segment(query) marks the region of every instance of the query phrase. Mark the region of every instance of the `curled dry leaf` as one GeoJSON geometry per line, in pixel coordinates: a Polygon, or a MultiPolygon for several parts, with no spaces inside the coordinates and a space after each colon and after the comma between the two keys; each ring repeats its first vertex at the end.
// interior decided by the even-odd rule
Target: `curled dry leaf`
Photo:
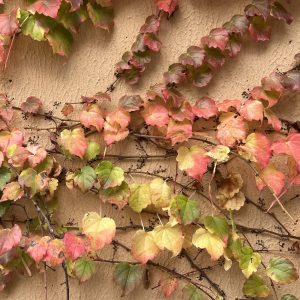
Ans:
{"type": "Polygon", "coordinates": [[[31,96],[27,98],[25,102],[21,103],[21,108],[23,112],[27,113],[31,113],[33,114],[38,112],[42,106],[42,103],[40,99],[36,97],[32,96],[31,96]]]}

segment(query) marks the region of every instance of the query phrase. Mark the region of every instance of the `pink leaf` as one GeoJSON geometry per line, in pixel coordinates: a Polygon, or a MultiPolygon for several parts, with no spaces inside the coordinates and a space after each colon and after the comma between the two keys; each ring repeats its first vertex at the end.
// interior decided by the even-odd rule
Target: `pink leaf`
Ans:
{"type": "Polygon", "coordinates": [[[65,252],[67,256],[71,258],[72,260],[76,260],[76,259],[84,254],[86,250],[86,247],[84,242],[82,238],[78,237],[75,233],[70,232],[66,232],[68,233],[65,233],[63,240],[65,248],[65,252]]]}
{"type": "Polygon", "coordinates": [[[177,4],[177,0],[155,0],[156,2],[157,7],[161,10],[165,11],[166,12],[170,15],[175,11],[177,4]]]}
{"type": "Polygon", "coordinates": [[[209,35],[202,38],[201,41],[202,44],[205,45],[210,48],[218,48],[222,51],[224,51],[226,48],[228,40],[228,32],[226,29],[222,28],[216,28],[211,31],[209,35]]]}
{"type": "Polygon", "coordinates": [[[68,1],[71,5],[71,10],[69,11],[74,11],[80,8],[80,7],[83,3],[83,0],[66,0],[67,3],[68,1]]]}
{"type": "Polygon", "coordinates": [[[256,184],[258,189],[261,190],[266,186],[268,186],[277,196],[280,195],[282,190],[284,186],[285,176],[282,172],[278,171],[273,164],[270,164],[261,172],[259,177],[256,177],[256,184]]]}
{"type": "Polygon", "coordinates": [[[241,101],[239,100],[232,100],[226,99],[221,102],[217,102],[217,106],[219,111],[222,112],[227,112],[231,109],[229,108],[235,108],[238,112],[240,109],[241,105],[241,101]]]}
{"type": "Polygon", "coordinates": [[[300,133],[292,133],[286,138],[280,141],[276,142],[272,144],[271,149],[274,153],[279,154],[286,154],[291,156],[294,158],[298,165],[298,169],[300,170],[300,133]]]}
{"type": "Polygon", "coordinates": [[[43,260],[47,252],[48,246],[48,244],[51,238],[48,236],[44,236],[42,237],[35,237],[30,239],[30,242],[28,247],[26,251],[33,259],[34,261],[38,263],[43,260]]]}
{"type": "Polygon", "coordinates": [[[31,96],[27,98],[26,101],[21,104],[21,108],[23,112],[27,113],[31,113],[33,114],[38,112],[42,106],[42,103],[40,99],[36,97],[32,96],[31,96]]]}
{"type": "Polygon", "coordinates": [[[34,11],[32,12],[37,12],[46,16],[48,16],[55,19],[57,17],[58,11],[60,7],[61,3],[62,0],[39,0],[37,1],[31,5],[30,10],[34,11]]]}
{"type": "Polygon", "coordinates": [[[29,164],[33,169],[35,167],[45,159],[47,155],[47,153],[45,149],[39,146],[27,146],[27,149],[30,153],[27,159],[29,164]]]}
{"type": "Polygon", "coordinates": [[[192,122],[187,120],[181,122],[170,119],[167,130],[167,138],[172,140],[171,141],[173,146],[177,143],[185,141],[192,137],[192,122]]]}
{"type": "Polygon", "coordinates": [[[84,110],[81,112],[80,117],[80,122],[87,128],[96,128],[96,130],[100,132],[101,131],[103,127],[104,121],[101,110],[97,104],[91,104],[84,110]]]}
{"type": "Polygon", "coordinates": [[[64,251],[64,244],[62,240],[56,239],[52,239],[48,244],[47,252],[44,258],[45,261],[47,262],[52,266],[56,266],[60,264],[65,260],[64,251]]]}
{"type": "Polygon", "coordinates": [[[264,111],[264,114],[268,121],[268,125],[269,123],[276,131],[280,131],[282,127],[282,123],[281,121],[274,113],[271,109],[266,108],[264,111]]]}
{"type": "Polygon", "coordinates": [[[14,225],[11,229],[4,229],[0,230],[0,256],[11,250],[11,249],[19,244],[22,236],[22,233],[20,228],[18,225],[14,225]]]}
{"type": "Polygon", "coordinates": [[[214,100],[208,97],[204,97],[200,99],[196,101],[196,102],[192,109],[193,109],[193,112],[197,117],[202,118],[208,119],[209,118],[217,115],[218,111],[218,109],[214,100]]]}
{"type": "Polygon", "coordinates": [[[5,14],[0,14],[0,34],[8,36],[12,36],[17,31],[19,27],[17,23],[16,15],[14,11],[12,11],[12,12],[8,14],[4,13],[5,14]]]}
{"type": "Polygon", "coordinates": [[[153,126],[156,126],[161,127],[168,124],[169,120],[169,114],[167,108],[162,104],[161,104],[154,102],[148,102],[143,111],[142,114],[145,120],[146,124],[153,126]]]}
{"type": "Polygon", "coordinates": [[[252,133],[247,137],[245,145],[239,147],[242,151],[241,155],[245,156],[246,158],[258,163],[263,168],[267,166],[269,162],[271,155],[271,144],[269,140],[264,134],[260,133],[252,133]],[[245,154],[242,153],[245,152],[245,154]]]}
{"type": "Polygon", "coordinates": [[[262,121],[263,119],[263,115],[264,107],[261,101],[255,100],[247,100],[241,108],[240,111],[241,116],[245,119],[249,121],[254,121],[252,120],[258,121],[262,121]]]}

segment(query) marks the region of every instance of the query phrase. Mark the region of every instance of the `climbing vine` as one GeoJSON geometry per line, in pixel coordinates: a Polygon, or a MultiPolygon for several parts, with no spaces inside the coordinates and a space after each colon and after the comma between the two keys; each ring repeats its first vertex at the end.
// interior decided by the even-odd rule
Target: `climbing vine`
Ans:
{"type": "MultiPolygon", "coordinates": [[[[171,17],[179,4],[174,0],[155,0],[158,13],[147,18],[130,50],[116,66],[116,80],[104,91],[91,96],[83,96],[78,102],[64,103],[60,116],[44,111],[42,100],[31,95],[17,107],[13,98],[5,94],[0,96],[0,222],[0,288],[5,289],[12,272],[20,272],[31,276],[34,269],[45,272],[50,268],[61,267],[65,273],[66,298],[70,299],[70,277],[85,283],[96,272],[98,264],[114,264],[112,278],[120,288],[122,297],[129,294],[153,271],[160,271],[161,277],[157,285],[167,298],[179,288],[179,282],[185,282],[182,292],[183,299],[231,299],[219,282],[212,281],[208,270],[223,267],[225,272],[237,263],[244,279],[242,290],[244,296],[256,299],[270,296],[283,300],[298,300],[297,295],[288,294],[279,296],[278,286],[298,281],[298,268],[284,252],[299,255],[300,238],[289,230],[273,211],[274,206],[279,206],[289,221],[297,222],[293,212],[286,209],[285,203],[298,198],[298,194],[287,200],[287,192],[294,186],[300,186],[300,134],[298,124],[279,118],[272,109],[287,95],[300,93],[300,70],[296,56],[295,68],[284,72],[275,71],[261,80],[261,84],[244,93],[243,98],[218,101],[206,96],[192,103],[179,90],[182,83],[188,82],[199,88],[208,85],[213,78],[213,73],[221,67],[227,59],[237,55],[247,33],[255,42],[270,40],[272,18],[291,24],[293,18],[278,1],[256,0],[245,8],[245,14],[235,16],[220,28],[213,29],[208,36],[202,37],[200,45],[189,47],[163,76],[163,81],[150,87],[144,95],[125,95],[119,99],[117,107],[104,109],[120,79],[132,84],[137,82],[151,59],[150,53],[159,51],[161,46],[158,37],[162,16],[171,17]],[[60,203],[56,193],[60,186],[66,186],[71,192],[77,189],[83,194],[92,194],[99,198],[100,210],[85,213],[80,224],[72,222],[62,224],[54,217],[60,203]],[[273,200],[269,206],[260,198],[259,202],[249,198],[244,191],[244,175],[230,168],[236,163],[243,164],[251,172],[258,191],[267,190],[273,200]],[[249,227],[246,222],[236,221],[240,209],[247,209],[251,206],[261,212],[276,225],[274,230],[259,227],[249,227]],[[138,215],[141,222],[119,225],[119,221],[103,214],[101,205],[113,205],[116,209],[138,215]],[[168,252],[171,260],[178,258],[186,261],[192,271],[183,273],[160,262],[159,257],[164,252],[168,252]],[[169,176],[161,166],[152,172],[142,169],[148,162],[155,160],[167,160],[176,164],[175,175],[169,176]],[[14,117],[20,113],[24,120],[38,119],[46,120],[49,126],[14,128],[14,117]],[[124,141],[135,143],[137,152],[115,154],[114,145],[124,141]],[[121,250],[132,257],[127,260],[118,260],[104,255],[101,251],[105,247],[112,247],[114,253],[121,250]],[[266,245],[264,237],[289,243],[288,251],[271,249],[266,245]],[[46,147],[38,144],[34,138],[33,131],[48,133],[51,144],[46,147]],[[198,263],[197,256],[208,256],[211,262],[203,266],[198,263]],[[131,232],[133,238],[125,243],[118,238],[125,232],[131,232]],[[23,218],[10,216],[13,209],[22,210],[23,218]],[[123,160],[135,162],[129,167],[123,169],[120,164],[123,160]],[[68,160],[77,162],[81,167],[71,169],[68,160]],[[254,245],[249,235],[259,235],[260,239],[254,245]],[[70,119],[74,111],[79,112],[79,118],[70,119]],[[196,258],[190,253],[194,248],[199,251],[196,258]],[[278,161],[279,156],[285,163],[285,167],[278,161]],[[33,216],[28,207],[34,208],[33,216]]],[[[2,44],[2,61],[6,63],[15,37],[21,32],[38,41],[47,40],[55,53],[65,55],[69,53],[73,32],[89,17],[96,27],[111,30],[113,22],[112,1],[75,1],[37,0],[25,9],[18,8],[7,14],[0,15],[0,29],[2,44]]]]}

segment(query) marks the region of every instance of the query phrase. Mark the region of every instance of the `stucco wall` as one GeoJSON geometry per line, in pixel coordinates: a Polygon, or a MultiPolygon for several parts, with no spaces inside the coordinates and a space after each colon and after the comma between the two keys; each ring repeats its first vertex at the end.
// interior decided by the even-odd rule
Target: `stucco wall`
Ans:
{"type": "MultiPolygon", "coordinates": [[[[79,100],[81,95],[91,95],[98,91],[103,91],[113,81],[114,65],[120,58],[123,52],[130,48],[141,25],[147,16],[155,11],[153,0],[115,0],[115,29],[111,35],[88,24],[84,24],[76,36],[72,54],[68,60],[53,55],[49,46],[45,43],[37,43],[26,37],[18,37],[15,42],[7,69],[1,73],[1,90],[8,93],[18,104],[31,95],[39,97],[43,100],[45,111],[52,110],[54,101],[66,102],[79,100]]],[[[292,25],[286,26],[281,23],[275,23],[271,42],[260,44],[246,42],[239,57],[231,61],[218,73],[208,88],[200,90],[193,88],[187,88],[186,94],[192,101],[206,94],[217,99],[240,98],[243,91],[258,84],[261,78],[276,68],[287,70],[292,64],[294,55],[300,51],[300,5],[298,0],[294,0],[290,7],[295,19],[292,25]]],[[[168,65],[176,61],[178,56],[190,45],[199,43],[200,38],[213,28],[221,25],[235,14],[241,13],[250,0],[180,0],[180,9],[170,21],[163,21],[160,37],[163,45],[161,53],[154,56],[153,61],[138,85],[129,87],[122,81],[112,95],[115,102],[123,95],[133,93],[143,94],[150,85],[158,82],[168,65]]],[[[79,285],[76,280],[71,280],[71,299],[97,300],[104,299],[120,299],[121,292],[111,280],[112,274],[111,266],[100,264],[97,272],[89,282],[79,285]]],[[[56,217],[64,223],[72,219],[79,222],[86,211],[99,211],[99,200],[93,195],[84,195],[76,191],[70,192],[61,187],[58,194],[60,208],[56,217]]],[[[15,276],[3,294],[0,295],[0,299],[45,299],[44,280],[43,274],[34,274],[33,278],[15,276]]],[[[208,274],[217,281],[227,293],[227,299],[233,300],[237,297],[242,298],[241,291],[243,278],[235,265],[227,274],[220,266],[208,274]]],[[[246,222],[250,225],[274,229],[274,224],[265,216],[252,207],[246,206],[238,214],[237,221],[246,222]]],[[[54,272],[50,270],[47,273],[48,293],[48,300],[65,298],[63,274],[59,268],[54,272]]],[[[151,288],[146,292],[142,285],[125,299],[162,299],[159,289],[150,289],[157,284],[158,277],[151,272],[151,288]]],[[[255,201],[260,196],[267,197],[267,193],[260,194],[255,191],[253,175],[243,166],[233,166],[233,169],[242,171],[245,182],[245,193],[255,201]]],[[[120,213],[107,204],[103,207],[105,214],[115,218],[118,225],[127,224],[130,216],[135,222],[136,218],[127,208],[120,213]]],[[[282,116],[295,120],[300,117],[300,104],[293,98],[280,106],[282,116]]],[[[164,256],[159,259],[168,266],[184,270],[189,268],[180,260],[164,256]]],[[[167,173],[174,174],[174,162],[163,161],[147,164],[144,170],[156,168],[160,165],[167,168],[167,173]]],[[[280,208],[273,209],[295,233],[300,235],[300,227],[282,215],[280,208]]],[[[293,292],[300,297],[300,282],[277,290],[279,295],[285,292],[293,292]]],[[[286,205],[296,219],[300,216],[300,202],[296,200],[286,205]]],[[[117,153],[136,151],[132,143],[115,146],[113,150],[117,153]]],[[[209,264],[208,256],[202,254],[197,262],[204,266],[209,264]]],[[[130,236],[121,233],[119,238],[130,246],[130,236]]],[[[267,238],[273,250],[278,248],[278,240],[267,238]]],[[[126,259],[126,255],[120,249],[115,258],[126,259]]],[[[292,254],[291,258],[299,268],[300,258],[292,254]]],[[[171,299],[180,299],[181,295],[180,287],[171,299]]],[[[112,255],[111,248],[103,251],[103,255],[112,255]]],[[[47,144],[47,139],[39,133],[40,141],[47,144]]],[[[19,1],[6,1],[12,6],[19,1]]],[[[54,113],[60,114],[61,105],[54,113]]],[[[295,190],[288,194],[295,195],[295,190]]],[[[138,181],[145,178],[137,178],[138,181]]]]}

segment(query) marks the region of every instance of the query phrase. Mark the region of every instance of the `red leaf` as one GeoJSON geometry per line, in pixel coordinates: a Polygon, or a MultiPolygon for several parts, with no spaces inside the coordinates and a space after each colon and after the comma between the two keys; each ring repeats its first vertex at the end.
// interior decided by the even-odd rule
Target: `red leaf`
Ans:
{"type": "Polygon", "coordinates": [[[218,132],[217,133],[217,137],[221,144],[225,145],[229,147],[233,146],[235,145],[237,141],[241,141],[245,139],[248,129],[248,127],[244,120],[241,116],[235,117],[237,116],[233,113],[228,112],[230,113],[223,113],[220,118],[221,123],[219,124],[217,128],[218,132]]]}
{"type": "Polygon", "coordinates": [[[210,48],[218,48],[222,51],[224,51],[226,48],[228,40],[228,32],[226,29],[222,28],[216,28],[212,30],[209,35],[202,38],[201,41],[202,45],[204,45],[210,48]]]}
{"type": "Polygon", "coordinates": [[[292,133],[286,138],[280,141],[276,142],[272,144],[271,149],[274,153],[279,154],[286,154],[291,156],[294,158],[298,165],[298,169],[300,170],[300,133],[292,133]]]}
{"type": "Polygon", "coordinates": [[[27,113],[33,113],[31,114],[37,113],[40,109],[42,105],[42,103],[40,99],[36,97],[32,96],[31,96],[27,98],[26,101],[21,104],[21,110],[27,113]]]}
{"type": "Polygon", "coordinates": [[[269,164],[260,174],[260,177],[256,177],[256,183],[258,190],[262,190],[266,185],[271,188],[271,189],[277,196],[280,195],[282,190],[284,186],[285,175],[281,172],[277,170],[273,164],[269,164]]]}
{"type": "Polygon", "coordinates": [[[159,103],[152,102],[148,102],[143,111],[142,114],[145,120],[146,124],[153,126],[156,126],[161,127],[168,124],[169,120],[169,114],[167,109],[163,104],[159,103]]]}
{"type": "Polygon", "coordinates": [[[246,120],[251,121],[255,120],[256,121],[262,121],[263,119],[263,115],[264,107],[261,101],[255,100],[247,100],[241,108],[240,111],[241,116],[245,118],[246,120]]]}
{"type": "Polygon", "coordinates": [[[144,44],[151,50],[155,52],[159,52],[161,47],[161,43],[157,37],[154,33],[145,33],[144,36],[144,44]]]}
{"type": "Polygon", "coordinates": [[[47,252],[48,246],[48,244],[51,238],[48,236],[44,236],[42,237],[35,237],[30,239],[30,242],[28,247],[26,251],[33,259],[34,261],[38,263],[43,260],[47,252]]]}
{"type": "Polygon", "coordinates": [[[173,145],[177,143],[185,141],[192,137],[192,122],[187,120],[181,122],[175,121],[172,119],[170,119],[167,130],[167,138],[171,139],[172,145],[173,145]]]}
{"type": "Polygon", "coordinates": [[[71,258],[72,260],[76,260],[76,259],[84,254],[86,250],[86,247],[84,242],[82,238],[78,237],[75,233],[70,232],[66,232],[68,233],[65,233],[63,240],[65,248],[65,252],[67,256],[71,258]]]}
{"type": "Polygon", "coordinates": [[[177,121],[181,121],[188,120],[193,121],[194,119],[194,114],[190,102],[186,101],[185,101],[178,107],[171,107],[169,113],[172,118],[177,121]]]}
{"type": "Polygon", "coordinates": [[[152,15],[150,16],[148,16],[146,20],[144,25],[141,27],[140,32],[143,33],[157,33],[160,27],[160,22],[159,18],[156,17],[158,16],[152,15]]]}
{"type": "Polygon", "coordinates": [[[175,64],[170,65],[167,73],[166,71],[163,76],[167,83],[172,83],[179,84],[185,81],[186,79],[186,69],[182,64],[178,63],[173,63],[175,64]]]}
{"type": "Polygon", "coordinates": [[[31,5],[30,10],[34,12],[38,12],[40,14],[44,14],[42,15],[48,16],[55,19],[57,17],[58,11],[60,7],[61,3],[62,0],[39,0],[37,1],[31,5]]]}
{"type": "Polygon", "coordinates": [[[12,249],[14,247],[18,245],[21,239],[22,235],[22,233],[20,227],[17,225],[13,225],[15,226],[10,229],[4,229],[0,230],[0,256],[1,256],[12,249]]]}
{"type": "Polygon", "coordinates": [[[175,11],[177,4],[177,0],[155,0],[156,2],[157,7],[161,10],[165,11],[166,12],[170,15],[175,11]]]}
{"type": "Polygon", "coordinates": [[[196,101],[196,102],[192,109],[194,114],[198,117],[207,119],[211,117],[216,116],[218,112],[218,109],[214,100],[208,97],[204,97],[200,99],[196,101]]]}
{"type": "Polygon", "coordinates": [[[60,264],[65,260],[64,251],[64,244],[62,240],[56,239],[52,239],[48,244],[47,252],[44,258],[45,261],[47,262],[52,266],[56,266],[60,264]]]}
{"type": "Polygon", "coordinates": [[[201,66],[205,57],[205,53],[203,49],[199,47],[195,46],[192,46],[188,48],[186,53],[182,54],[179,58],[179,62],[184,65],[191,65],[197,68],[201,66]]]}
{"type": "Polygon", "coordinates": [[[256,41],[267,41],[270,39],[272,30],[270,25],[265,21],[263,17],[257,16],[256,16],[251,19],[250,27],[249,25],[249,31],[252,38],[256,41]]]}
{"type": "Polygon", "coordinates": [[[74,111],[74,107],[70,104],[65,104],[61,111],[64,116],[68,116],[70,114],[74,111]]]}
{"type": "Polygon", "coordinates": [[[271,144],[269,140],[264,134],[260,133],[252,133],[247,137],[245,145],[238,147],[243,150],[241,154],[252,161],[256,162],[263,168],[267,166],[269,162],[271,155],[271,144]],[[244,151],[247,153],[243,154],[243,152],[244,151]]]}
{"type": "Polygon", "coordinates": [[[12,12],[8,14],[4,13],[5,14],[0,14],[0,34],[11,36],[17,31],[19,27],[17,23],[16,15],[14,11],[12,11],[12,12]]]}

